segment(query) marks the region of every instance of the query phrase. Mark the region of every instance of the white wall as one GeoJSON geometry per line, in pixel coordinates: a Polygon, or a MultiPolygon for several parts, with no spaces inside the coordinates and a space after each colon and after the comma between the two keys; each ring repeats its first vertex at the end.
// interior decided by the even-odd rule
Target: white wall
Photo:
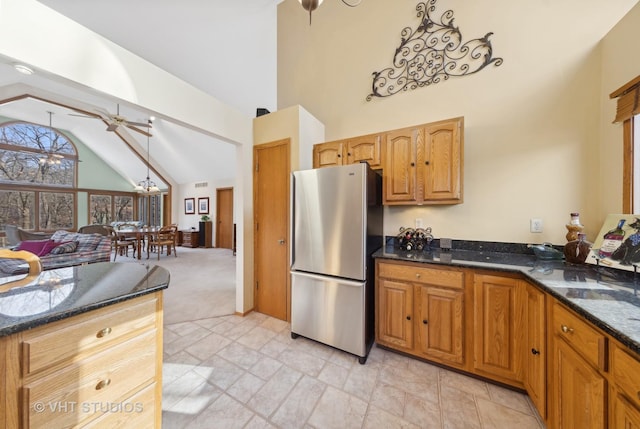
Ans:
{"type": "MultiPolygon", "coordinates": [[[[531,3],[506,0],[471,2],[460,0],[439,0],[433,18],[439,20],[444,10],[451,9],[464,40],[479,38],[492,31],[493,55],[505,59],[499,68],[491,65],[476,74],[444,80],[439,83],[367,102],[365,98],[371,91],[372,73],[390,66],[403,27],[417,27],[416,1],[367,0],[356,8],[348,8],[340,2],[324,2],[314,14],[311,27],[297,0],[285,0],[279,7],[278,57],[279,79],[278,104],[282,106],[301,104],[326,125],[326,141],[410,126],[458,116],[465,117],[464,203],[456,206],[388,207],[385,211],[385,234],[395,235],[400,226],[412,226],[418,217],[433,228],[436,237],[511,242],[542,242],[565,243],[566,225],[570,212],[579,211],[589,239],[593,238],[604,219],[602,212],[621,210],[610,200],[604,210],[600,203],[611,190],[600,189],[601,175],[618,174],[615,166],[600,164],[601,93],[603,54],[599,42],[619,18],[638,1],[630,0],[604,4],[595,0],[531,3]],[[537,235],[529,232],[529,218],[542,218],[545,232],[537,235]]],[[[628,40],[636,40],[640,34],[638,25],[629,29],[628,40]]],[[[627,55],[638,56],[637,50],[628,49],[627,55]]]]}

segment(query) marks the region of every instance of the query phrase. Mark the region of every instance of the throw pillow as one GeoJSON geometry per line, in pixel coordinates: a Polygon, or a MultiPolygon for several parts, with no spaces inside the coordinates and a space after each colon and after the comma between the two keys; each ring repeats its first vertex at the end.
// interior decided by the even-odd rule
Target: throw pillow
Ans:
{"type": "Polygon", "coordinates": [[[60,243],[56,243],[56,247],[53,248],[50,253],[53,254],[64,254],[71,253],[75,252],[78,246],[78,241],[67,241],[69,242],[60,243]]]}
{"type": "Polygon", "coordinates": [[[40,253],[44,247],[50,240],[23,240],[19,245],[16,250],[23,250],[28,251],[36,255],[40,253]]]}
{"type": "Polygon", "coordinates": [[[48,255],[55,247],[59,245],[59,243],[55,242],[52,240],[48,240],[37,255],[38,256],[40,257],[48,255]]]}

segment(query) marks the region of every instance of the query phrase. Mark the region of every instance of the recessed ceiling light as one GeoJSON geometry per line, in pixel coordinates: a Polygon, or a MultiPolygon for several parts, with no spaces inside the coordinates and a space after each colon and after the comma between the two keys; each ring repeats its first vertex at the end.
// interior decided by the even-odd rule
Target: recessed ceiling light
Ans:
{"type": "Polygon", "coordinates": [[[21,64],[15,64],[14,67],[17,71],[21,73],[26,75],[30,75],[34,74],[34,71],[32,69],[25,65],[21,64]]]}

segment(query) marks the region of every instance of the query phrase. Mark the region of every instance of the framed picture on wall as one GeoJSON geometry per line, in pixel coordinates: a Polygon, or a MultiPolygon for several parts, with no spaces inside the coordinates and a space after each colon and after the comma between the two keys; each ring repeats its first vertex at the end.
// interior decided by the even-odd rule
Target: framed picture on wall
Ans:
{"type": "Polygon", "coordinates": [[[198,198],[198,214],[209,214],[209,197],[201,197],[203,198],[198,198]]]}
{"type": "Polygon", "coordinates": [[[185,206],[185,214],[195,214],[195,199],[193,198],[185,198],[184,202],[185,206]]]}

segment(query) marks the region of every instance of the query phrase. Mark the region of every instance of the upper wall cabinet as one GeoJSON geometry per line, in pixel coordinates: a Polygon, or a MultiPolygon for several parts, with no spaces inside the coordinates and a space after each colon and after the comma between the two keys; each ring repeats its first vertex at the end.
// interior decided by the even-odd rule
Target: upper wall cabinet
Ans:
{"type": "Polygon", "coordinates": [[[381,156],[383,134],[368,135],[314,145],[313,152],[313,167],[316,168],[358,163],[364,161],[368,162],[372,169],[377,169],[382,168],[381,156]]]}
{"type": "Polygon", "coordinates": [[[317,168],[350,164],[366,161],[374,169],[383,169],[383,204],[388,205],[455,204],[463,203],[463,153],[464,117],[459,117],[423,125],[318,144],[313,146],[313,167],[317,168]]]}
{"type": "Polygon", "coordinates": [[[386,136],[386,144],[383,181],[384,185],[384,205],[434,204],[457,204],[462,202],[463,143],[463,117],[428,124],[418,127],[414,127],[388,132],[386,136]]]}

